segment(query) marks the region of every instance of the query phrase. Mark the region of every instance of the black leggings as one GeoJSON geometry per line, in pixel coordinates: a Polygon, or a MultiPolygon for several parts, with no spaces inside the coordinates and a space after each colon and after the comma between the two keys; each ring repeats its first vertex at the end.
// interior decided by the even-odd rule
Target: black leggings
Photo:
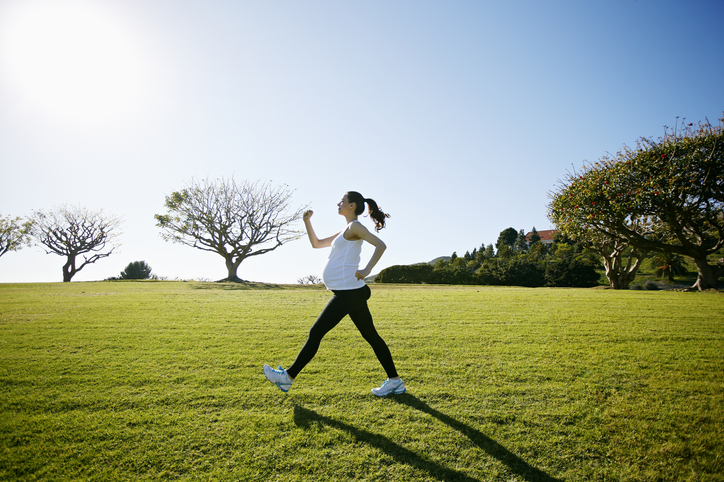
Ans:
{"type": "Polygon", "coordinates": [[[364,338],[371,346],[389,378],[394,378],[398,376],[389,349],[374,327],[373,320],[367,305],[367,301],[371,294],[370,287],[366,286],[352,290],[333,290],[334,294],[323,310],[310,330],[308,339],[300,351],[294,363],[287,369],[287,373],[294,379],[317,353],[322,338],[338,324],[346,315],[350,317],[364,338]]]}

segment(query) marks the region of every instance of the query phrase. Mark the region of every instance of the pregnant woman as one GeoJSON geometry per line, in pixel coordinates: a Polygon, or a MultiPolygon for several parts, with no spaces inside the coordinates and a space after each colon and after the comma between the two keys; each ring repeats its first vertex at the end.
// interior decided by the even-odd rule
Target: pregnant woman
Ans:
{"type": "Polygon", "coordinates": [[[333,295],[311,328],[308,338],[293,364],[286,370],[281,367],[274,369],[267,365],[263,367],[265,377],[284,392],[288,391],[297,376],[316,354],[322,338],[340,322],[346,315],[350,317],[366,341],[371,345],[387,376],[381,386],[370,390],[375,396],[386,396],[392,394],[403,394],[406,390],[405,385],[398,375],[389,349],[376,330],[367,304],[371,291],[364,281],[381,257],[386,248],[384,242],[373,234],[358,221],[358,216],[362,214],[367,204],[370,217],[374,220],[376,233],[385,226],[385,219],[390,216],[381,211],[374,200],[365,198],[357,192],[351,191],[346,193],[338,204],[338,213],[346,218],[346,227],[335,235],[322,239],[317,238],[311,224],[312,211],[305,212],[303,216],[308,236],[313,248],[332,248],[323,273],[323,280],[328,290],[332,291],[333,295]],[[374,246],[375,250],[364,269],[359,269],[361,249],[363,242],[367,242],[374,246]]]}

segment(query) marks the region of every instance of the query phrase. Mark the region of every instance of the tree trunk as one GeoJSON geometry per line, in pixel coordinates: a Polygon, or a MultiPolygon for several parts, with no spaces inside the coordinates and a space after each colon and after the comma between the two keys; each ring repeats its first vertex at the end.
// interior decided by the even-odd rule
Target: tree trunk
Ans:
{"type": "Polygon", "coordinates": [[[76,273],[75,262],[75,255],[68,255],[67,261],[63,267],[63,282],[70,282],[72,278],[76,273]]]}
{"type": "Polygon", "coordinates": [[[620,289],[620,280],[616,273],[615,258],[607,256],[603,256],[606,277],[608,278],[610,286],[614,289],[620,289]]]}
{"type": "Polygon", "coordinates": [[[698,272],[698,277],[696,283],[691,287],[700,290],[716,289],[718,284],[718,279],[724,272],[722,261],[721,259],[717,265],[712,265],[708,264],[706,256],[696,256],[694,259],[698,272]]]}
{"type": "Polygon", "coordinates": [[[243,258],[235,260],[230,256],[225,258],[227,271],[227,278],[218,281],[221,282],[245,282],[241,279],[237,276],[237,271],[240,264],[243,258]]]}
{"type": "Polygon", "coordinates": [[[647,252],[647,251],[638,252],[634,251],[629,254],[626,266],[623,265],[623,252],[616,250],[610,254],[603,254],[603,258],[606,275],[609,280],[610,286],[615,289],[628,289],[631,283],[635,278],[637,272],[647,252]]]}

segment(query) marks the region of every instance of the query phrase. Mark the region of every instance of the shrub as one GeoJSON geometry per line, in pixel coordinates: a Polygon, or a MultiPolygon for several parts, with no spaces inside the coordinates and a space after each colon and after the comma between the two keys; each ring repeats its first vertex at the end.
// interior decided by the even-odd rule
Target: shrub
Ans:
{"type": "Polygon", "coordinates": [[[152,278],[151,271],[151,267],[144,261],[134,261],[129,264],[120,274],[120,279],[129,280],[133,280],[148,279],[152,278]]]}
{"type": "Polygon", "coordinates": [[[542,264],[537,261],[519,257],[507,260],[501,259],[486,260],[483,265],[475,274],[478,284],[534,287],[539,287],[545,285],[545,270],[542,264]]]}
{"type": "Polygon", "coordinates": [[[507,264],[503,279],[504,284],[510,286],[539,287],[544,286],[545,282],[545,269],[542,264],[536,261],[520,258],[514,258],[507,264]]]}
{"type": "Polygon", "coordinates": [[[559,261],[547,265],[545,277],[546,286],[555,287],[592,287],[598,285],[599,279],[599,275],[591,264],[574,258],[566,258],[559,261]]]}
{"type": "Polygon", "coordinates": [[[658,290],[659,288],[658,284],[655,282],[651,280],[647,280],[644,284],[643,287],[644,289],[649,290],[658,290]]]}
{"type": "Polygon", "coordinates": [[[414,284],[429,283],[432,277],[433,267],[428,264],[424,263],[413,265],[395,265],[384,269],[379,273],[375,279],[376,282],[385,283],[412,283],[414,284]]]}

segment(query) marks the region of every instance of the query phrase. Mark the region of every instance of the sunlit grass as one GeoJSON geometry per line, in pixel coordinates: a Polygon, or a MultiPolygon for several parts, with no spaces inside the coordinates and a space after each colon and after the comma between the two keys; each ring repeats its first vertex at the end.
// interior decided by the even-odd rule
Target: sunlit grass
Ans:
{"type": "Polygon", "coordinates": [[[721,480],[724,469],[724,296],[720,293],[374,285],[370,304],[378,329],[389,344],[409,394],[381,400],[369,394],[385,374],[349,319],[327,335],[317,356],[285,395],[263,379],[262,363],[290,365],[329,295],[321,288],[169,282],[104,282],[0,286],[0,480],[508,480],[721,480]]]}

